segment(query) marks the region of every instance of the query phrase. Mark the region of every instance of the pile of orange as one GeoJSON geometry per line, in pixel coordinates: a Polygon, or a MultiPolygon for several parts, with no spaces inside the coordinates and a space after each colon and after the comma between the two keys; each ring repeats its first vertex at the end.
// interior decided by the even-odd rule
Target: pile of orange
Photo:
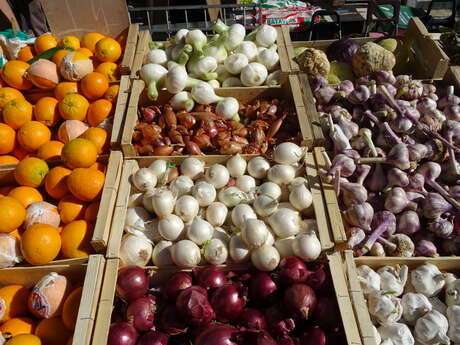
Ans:
{"type": "Polygon", "coordinates": [[[49,283],[49,288],[43,287],[43,281],[38,281],[35,286],[30,289],[22,285],[16,284],[7,285],[0,288],[0,299],[4,307],[0,316],[0,334],[6,340],[5,344],[16,345],[65,345],[71,342],[75,328],[83,288],[79,286],[72,286],[66,277],[52,273],[43,277],[49,283]],[[53,284],[53,275],[67,282],[64,287],[53,284]],[[46,315],[42,312],[36,312],[45,308],[53,310],[46,315]],[[42,299],[37,304],[37,296],[42,299]]]}

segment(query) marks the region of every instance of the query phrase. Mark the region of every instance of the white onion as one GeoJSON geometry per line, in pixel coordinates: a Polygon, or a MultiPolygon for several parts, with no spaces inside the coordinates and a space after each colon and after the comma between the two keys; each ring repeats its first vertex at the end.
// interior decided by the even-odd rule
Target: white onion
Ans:
{"type": "Polygon", "coordinates": [[[278,205],[278,209],[282,209],[283,208],[296,212],[298,212],[298,211],[294,206],[293,207],[291,203],[287,202],[280,202],[278,205]]]}
{"type": "Polygon", "coordinates": [[[189,194],[194,184],[191,178],[185,175],[180,175],[173,180],[170,185],[169,188],[177,198],[183,195],[189,194]]]}
{"type": "Polygon", "coordinates": [[[242,239],[240,234],[231,237],[229,245],[229,251],[231,259],[236,263],[243,263],[248,261],[250,256],[250,252],[249,249],[242,239]]]}
{"type": "Polygon", "coordinates": [[[228,211],[227,207],[224,204],[220,202],[213,202],[207,207],[206,212],[206,219],[209,223],[215,227],[218,227],[223,225],[226,219],[228,211]]]}
{"type": "Polygon", "coordinates": [[[136,265],[139,266],[146,266],[151,258],[153,249],[152,244],[146,237],[131,235],[133,234],[125,234],[122,238],[120,246],[120,258],[124,266],[136,265]]]}
{"type": "Polygon", "coordinates": [[[275,147],[273,154],[273,160],[277,163],[281,164],[292,165],[297,163],[301,160],[304,155],[304,149],[300,147],[294,143],[289,142],[285,142],[275,147]]]}
{"type": "Polygon", "coordinates": [[[198,245],[200,245],[212,238],[214,231],[214,227],[205,220],[198,216],[193,219],[193,221],[187,229],[187,233],[186,235],[188,239],[194,242],[198,245]]]}
{"type": "Polygon", "coordinates": [[[176,202],[174,211],[176,215],[180,217],[185,223],[191,222],[199,212],[199,205],[197,200],[193,197],[189,195],[182,195],[176,202]]]}
{"type": "Polygon", "coordinates": [[[270,228],[267,225],[268,231],[267,239],[263,245],[273,246],[275,241],[275,236],[270,228]]]}
{"type": "Polygon", "coordinates": [[[257,248],[261,246],[266,242],[268,235],[269,230],[263,221],[256,219],[247,219],[241,232],[241,236],[246,244],[250,249],[257,248]]]}
{"type": "Polygon", "coordinates": [[[275,183],[271,182],[265,182],[257,188],[257,193],[260,195],[266,195],[276,200],[278,200],[280,197],[282,193],[280,186],[275,183]]]}
{"type": "Polygon", "coordinates": [[[278,207],[278,203],[276,200],[269,196],[265,195],[260,195],[254,199],[253,205],[254,209],[258,216],[265,217],[269,216],[276,211],[278,207]]]}
{"type": "Polygon", "coordinates": [[[318,228],[316,219],[306,219],[302,220],[300,228],[300,233],[307,233],[312,232],[316,234],[318,234],[318,228]]]}
{"type": "Polygon", "coordinates": [[[203,181],[201,181],[196,183],[192,189],[192,195],[198,202],[201,207],[205,207],[211,204],[216,198],[216,191],[215,187],[211,184],[207,182],[203,181]]]}
{"type": "Polygon", "coordinates": [[[173,212],[175,202],[175,198],[170,190],[163,188],[157,189],[157,191],[152,197],[152,203],[153,209],[156,215],[160,218],[164,218],[173,212]]]}
{"type": "Polygon", "coordinates": [[[294,180],[296,173],[295,168],[291,166],[287,165],[284,165],[279,164],[272,166],[268,171],[267,176],[268,180],[269,180],[279,185],[285,185],[290,183],[294,180]]]}
{"type": "Polygon", "coordinates": [[[239,154],[236,154],[226,161],[226,166],[229,172],[230,176],[235,177],[243,176],[246,170],[247,164],[246,160],[242,158],[239,154]]]}
{"type": "Polygon", "coordinates": [[[138,206],[142,206],[143,204],[143,193],[133,193],[135,194],[131,194],[128,200],[128,208],[132,208],[138,206]]]}
{"type": "Polygon", "coordinates": [[[159,159],[156,160],[150,164],[148,168],[152,170],[158,178],[165,174],[168,168],[168,164],[166,161],[159,159]]]}
{"type": "Polygon", "coordinates": [[[157,177],[154,172],[154,171],[148,168],[140,168],[132,177],[132,182],[137,189],[142,192],[155,188],[155,187],[157,183],[157,177]]]}
{"type": "Polygon", "coordinates": [[[293,186],[289,195],[289,200],[290,202],[297,210],[302,211],[310,207],[312,203],[312,193],[306,188],[305,184],[297,184],[293,186]]]}
{"type": "Polygon", "coordinates": [[[230,177],[229,173],[226,167],[220,164],[214,164],[206,170],[205,175],[206,181],[211,184],[217,189],[223,188],[228,182],[230,177]]]}
{"type": "Polygon", "coordinates": [[[189,177],[193,180],[199,177],[204,171],[204,169],[205,163],[196,158],[192,157],[189,157],[184,160],[180,166],[180,168],[181,174],[189,177]]]}
{"type": "Polygon", "coordinates": [[[270,168],[270,163],[264,158],[260,156],[258,156],[253,158],[248,162],[247,169],[249,174],[253,177],[257,179],[262,179],[266,177],[267,173],[270,168]]]}
{"type": "Polygon", "coordinates": [[[242,202],[247,200],[247,197],[244,192],[242,192],[239,188],[231,186],[232,187],[223,188],[219,191],[218,195],[218,199],[228,207],[233,207],[237,205],[242,202]]]}
{"type": "Polygon", "coordinates": [[[303,177],[296,177],[291,183],[291,185],[290,183],[291,188],[299,184],[304,184],[306,187],[308,184],[308,180],[303,177]]]}
{"type": "Polygon", "coordinates": [[[256,186],[256,182],[254,178],[252,176],[248,175],[241,175],[243,176],[239,176],[236,180],[236,187],[237,187],[241,190],[246,193],[248,193],[254,190],[256,186]]]}
{"type": "Polygon", "coordinates": [[[271,215],[267,220],[273,230],[278,237],[284,238],[298,234],[300,230],[301,220],[298,211],[293,211],[287,208],[279,208],[276,212],[271,215]]]}
{"type": "Polygon", "coordinates": [[[152,220],[145,223],[145,230],[143,233],[146,237],[154,243],[157,243],[163,239],[159,232],[158,227],[159,219],[157,218],[152,219],[152,220]]]}
{"type": "Polygon", "coordinates": [[[300,258],[305,261],[312,261],[316,260],[319,256],[321,252],[321,246],[320,242],[317,237],[314,233],[302,233],[295,237],[293,244],[293,250],[296,256],[300,258]]]}
{"type": "Polygon", "coordinates": [[[225,243],[218,239],[211,239],[204,247],[204,258],[209,264],[216,265],[222,264],[226,262],[228,255],[228,251],[225,243]]]}
{"type": "Polygon", "coordinates": [[[181,236],[183,232],[184,228],[184,224],[181,218],[173,214],[169,214],[166,218],[159,220],[158,226],[158,230],[163,239],[171,241],[177,241],[181,236]]]}
{"type": "Polygon", "coordinates": [[[172,242],[168,241],[162,240],[155,245],[153,249],[152,256],[152,260],[155,266],[163,266],[172,265],[173,263],[171,256],[171,248],[173,244],[172,242]]]}
{"type": "Polygon", "coordinates": [[[171,256],[173,261],[177,266],[185,268],[191,268],[197,266],[201,260],[201,256],[199,247],[193,242],[189,240],[181,240],[173,245],[171,248],[171,256]]]}
{"type": "Polygon", "coordinates": [[[275,247],[278,251],[281,257],[281,258],[294,255],[293,244],[293,243],[296,237],[292,236],[290,237],[279,239],[277,239],[274,244],[275,247]]]}
{"type": "Polygon", "coordinates": [[[129,232],[130,230],[134,230],[145,231],[145,224],[151,217],[145,208],[138,206],[139,207],[129,208],[128,207],[125,219],[124,230],[129,232]]]}
{"type": "Polygon", "coordinates": [[[214,232],[212,238],[218,239],[227,244],[228,244],[230,240],[230,236],[223,228],[219,227],[215,227],[214,230],[214,232]]]}
{"type": "Polygon", "coordinates": [[[155,193],[156,193],[156,189],[153,189],[145,191],[142,198],[142,205],[148,212],[153,213],[154,213],[152,202],[152,198],[155,193]]]}
{"type": "Polygon", "coordinates": [[[257,216],[252,207],[246,204],[239,204],[232,209],[231,216],[232,222],[234,226],[241,230],[244,228],[246,220],[249,219],[257,219],[257,216]]]}
{"type": "Polygon", "coordinates": [[[251,256],[251,260],[253,264],[258,270],[263,271],[271,271],[275,269],[278,265],[280,260],[280,255],[277,250],[277,249],[272,246],[262,246],[252,251],[251,256]]]}

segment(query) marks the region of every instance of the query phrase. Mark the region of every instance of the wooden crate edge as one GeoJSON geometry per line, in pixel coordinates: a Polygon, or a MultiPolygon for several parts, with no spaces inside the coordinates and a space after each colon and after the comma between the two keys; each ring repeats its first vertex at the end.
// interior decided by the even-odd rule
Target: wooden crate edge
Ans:
{"type": "Polygon", "coordinates": [[[139,78],[138,73],[142,66],[145,58],[146,53],[149,49],[148,45],[152,38],[149,30],[144,30],[139,32],[139,37],[137,42],[135,54],[133,58],[133,61],[130,76],[131,79],[135,79],[139,78]]]}
{"type": "Polygon", "coordinates": [[[132,143],[132,135],[138,119],[138,106],[140,95],[145,87],[145,83],[141,80],[134,80],[132,85],[125,117],[125,122],[121,137],[121,148],[123,152],[124,157],[132,157],[138,155],[132,143]]]}
{"type": "Polygon", "coordinates": [[[113,123],[110,141],[111,149],[120,149],[122,129],[124,126],[126,114],[127,107],[130,91],[130,81],[129,76],[123,75],[120,80],[120,85],[113,119],[113,123]]]}
{"type": "Polygon", "coordinates": [[[125,50],[122,60],[120,64],[120,71],[121,75],[129,75],[131,71],[135,53],[135,51],[139,34],[139,24],[130,24],[128,28],[128,33],[126,41],[125,50]]]}

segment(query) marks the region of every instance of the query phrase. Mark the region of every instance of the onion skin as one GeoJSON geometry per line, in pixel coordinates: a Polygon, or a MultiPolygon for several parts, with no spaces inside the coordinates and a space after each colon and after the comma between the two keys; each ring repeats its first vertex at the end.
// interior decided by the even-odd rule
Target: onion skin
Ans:
{"type": "Polygon", "coordinates": [[[299,283],[292,285],[284,291],[284,305],[287,311],[296,316],[301,318],[308,319],[312,314],[317,304],[317,299],[315,294],[312,288],[305,284],[299,283]]]}
{"type": "Polygon", "coordinates": [[[139,340],[137,344],[138,345],[167,345],[168,343],[168,336],[165,334],[158,331],[153,330],[143,334],[139,340]]]}
{"type": "Polygon", "coordinates": [[[209,266],[202,268],[196,268],[192,270],[196,279],[198,285],[206,289],[213,289],[218,288],[224,286],[227,282],[227,278],[222,270],[221,270],[215,266],[209,266]]]}
{"type": "Polygon", "coordinates": [[[117,322],[111,324],[109,332],[108,337],[107,345],[135,345],[139,336],[136,330],[133,326],[128,323],[124,322],[117,322]]]}
{"type": "Polygon", "coordinates": [[[242,336],[241,335],[242,340],[241,344],[244,345],[277,345],[277,342],[265,331],[255,331],[254,330],[250,331],[244,332],[242,336]]]}
{"type": "Polygon", "coordinates": [[[341,324],[339,308],[336,300],[328,296],[322,296],[318,297],[317,304],[312,316],[317,322],[320,327],[325,330],[333,331],[337,331],[341,324]]]}
{"type": "Polygon", "coordinates": [[[126,313],[126,319],[135,327],[137,331],[146,331],[150,329],[154,326],[154,315],[156,308],[155,298],[150,295],[148,296],[139,298],[133,301],[128,305],[126,313]]]}
{"type": "Polygon", "coordinates": [[[159,325],[161,330],[167,334],[171,335],[175,335],[183,333],[187,331],[187,327],[185,323],[181,318],[178,311],[175,306],[169,305],[161,312],[160,316],[159,325]]]}
{"type": "Polygon", "coordinates": [[[298,258],[294,256],[289,256],[282,259],[279,265],[279,269],[280,281],[284,284],[289,284],[296,283],[305,282],[311,273],[307,268],[303,261],[298,258]]]}
{"type": "Polygon", "coordinates": [[[265,315],[257,309],[249,308],[245,308],[241,313],[238,319],[238,325],[249,329],[259,330],[263,330],[267,329],[267,324],[265,315]]]}
{"type": "Polygon", "coordinates": [[[269,274],[264,272],[256,272],[252,277],[249,284],[249,290],[250,296],[253,300],[258,301],[269,301],[277,289],[276,285],[269,274]]]}
{"type": "Polygon", "coordinates": [[[208,325],[215,315],[211,305],[208,300],[207,293],[204,288],[197,286],[191,286],[180,293],[176,300],[176,308],[187,323],[198,326],[208,325]]]}
{"type": "Polygon", "coordinates": [[[129,266],[121,268],[118,272],[116,291],[118,296],[124,300],[128,302],[132,301],[138,298],[145,296],[149,288],[149,280],[147,275],[147,271],[137,266],[129,266]]]}
{"type": "Polygon", "coordinates": [[[237,329],[229,325],[219,324],[213,324],[207,327],[198,335],[193,344],[196,345],[239,345],[236,343],[232,339],[237,331],[237,329]]]}
{"type": "Polygon", "coordinates": [[[213,294],[211,300],[211,304],[216,314],[216,319],[220,321],[225,322],[237,319],[241,313],[247,300],[241,294],[238,290],[236,284],[228,284],[217,289],[213,294]]]}
{"type": "Polygon", "coordinates": [[[273,306],[266,310],[265,314],[267,321],[268,326],[271,332],[278,335],[286,335],[295,329],[296,324],[294,319],[287,316],[282,312],[275,306],[273,306]]]}
{"type": "Polygon", "coordinates": [[[193,285],[193,283],[191,275],[185,272],[178,272],[173,274],[164,285],[164,291],[169,301],[174,302],[180,293],[182,291],[188,288],[193,285]]]}
{"type": "Polygon", "coordinates": [[[303,334],[302,335],[300,339],[300,345],[326,345],[326,335],[324,331],[319,327],[312,327],[303,334]]]}

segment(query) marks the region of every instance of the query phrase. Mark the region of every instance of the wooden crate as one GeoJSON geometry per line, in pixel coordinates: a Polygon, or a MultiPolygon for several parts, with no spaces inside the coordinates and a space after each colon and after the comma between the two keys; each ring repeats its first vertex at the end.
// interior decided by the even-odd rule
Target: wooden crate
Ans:
{"type": "Polygon", "coordinates": [[[352,251],[347,250],[345,253],[345,268],[348,279],[349,289],[355,315],[361,336],[362,341],[364,345],[378,345],[373,335],[372,324],[365,299],[359,283],[357,277],[356,267],[362,265],[367,265],[374,269],[389,265],[407,265],[410,269],[426,263],[430,263],[436,265],[441,271],[456,272],[460,272],[460,257],[442,257],[432,258],[416,257],[406,258],[384,257],[374,257],[366,256],[354,258],[352,251]]]}
{"type": "MultiPolygon", "coordinates": [[[[334,288],[347,340],[347,344],[352,345],[358,345],[362,344],[353,310],[352,304],[349,295],[346,280],[346,276],[342,266],[342,260],[337,252],[325,258],[331,272],[334,288]]],[[[105,344],[107,340],[115,295],[115,291],[117,275],[117,271],[119,267],[119,259],[108,259],[106,267],[97,316],[92,344],[105,344]]],[[[151,282],[151,286],[159,286],[169,278],[173,274],[179,271],[191,271],[173,267],[169,268],[160,268],[151,266],[151,282]]],[[[244,271],[252,267],[248,265],[222,265],[221,268],[226,271],[244,271]]]]}
{"type": "MultiPolygon", "coordinates": [[[[298,117],[299,127],[303,140],[301,144],[310,148],[313,146],[313,136],[308,116],[303,104],[298,77],[291,75],[285,83],[280,86],[272,87],[263,86],[255,87],[245,87],[223,88],[215,89],[216,95],[227,97],[234,97],[239,100],[245,102],[250,102],[256,99],[267,98],[275,98],[287,100],[293,105],[298,117]]],[[[134,80],[132,84],[131,90],[121,142],[121,148],[125,158],[133,158],[138,157],[137,153],[132,142],[132,137],[138,118],[138,110],[139,106],[155,104],[165,104],[173,96],[164,90],[160,91],[157,102],[153,102],[148,99],[145,89],[145,83],[141,80],[134,80]]]]}
{"type": "MultiPolygon", "coordinates": [[[[120,151],[111,151],[109,156],[106,155],[98,157],[98,161],[107,164],[107,168],[104,186],[101,196],[99,209],[96,222],[94,228],[93,235],[91,243],[96,253],[104,253],[108,242],[111,222],[116,200],[121,173],[121,169],[123,161],[122,155],[120,151]]],[[[14,177],[14,172],[16,165],[4,165],[0,170],[0,186],[16,185],[14,177]]],[[[80,262],[86,259],[69,259],[65,260],[56,260],[50,264],[55,264],[76,262],[80,262]]],[[[63,161],[55,161],[50,163],[50,167],[57,165],[63,161]]]]}
{"type": "MultiPolygon", "coordinates": [[[[131,79],[138,79],[139,77],[138,73],[140,69],[145,62],[146,58],[146,55],[149,51],[149,44],[152,40],[152,36],[148,30],[139,32],[139,37],[136,48],[135,57],[134,57],[131,71],[130,76],[131,79]]],[[[285,44],[283,34],[280,28],[276,28],[278,36],[276,42],[278,50],[280,61],[280,68],[284,79],[291,71],[291,67],[289,62],[288,55],[285,44]]]]}
{"type": "MultiPolygon", "coordinates": [[[[130,176],[140,168],[149,166],[157,158],[145,157],[139,157],[136,159],[125,160],[123,164],[123,171],[120,181],[120,185],[114,213],[106,257],[111,259],[114,258],[119,258],[120,245],[123,232],[128,202],[131,190],[130,176]]],[[[330,236],[331,231],[327,217],[327,213],[324,204],[324,200],[320,185],[320,179],[318,175],[314,158],[312,153],[307,153],[305,160],[305,177],[307,178],[313,199],[313,208],[312,217],[316,218],[318,226],[319,238],[322,246],[322,250],[329,250],[335,245],[330,236]]],[[[212,156],[194,156],[204,161],[207,167],[213,164],[218,163],[223,164],[232,156],[226,155],[214,155],[212,156]]],[[[175,157],[163,157],[157,159],[163,159],[178,165],[188,156],[177,156],[175,157]]],[[[254,155],[241,155],[244,159],[248,160],[254,157],[254,155]]]]}
{"type": "Polygon", "coordinates": [[[121,150],[121,139],[125,122],[129,96],[130,92],[131,81],[128,75],[122,75],[120,80],[119,89],[117,100],[114,113],[110,141],[110,147],[115,150],[121,150]]]}
{"type": "Polygon", "coordinates": [[[21,284],[31,289],[44,275],[54,272],[66,276],[71,282],[73,286],[83,285],[82,296],[78,312],[77,320],[72,345],[87,345],[91,344],[92,335],[101,288],[105,265],[105,258],[101,255],[91,255],[87,263],[71,264],[62,264],[51,266],[19,267],[0,269],[0,286],[11,284],[21,284]]]}

